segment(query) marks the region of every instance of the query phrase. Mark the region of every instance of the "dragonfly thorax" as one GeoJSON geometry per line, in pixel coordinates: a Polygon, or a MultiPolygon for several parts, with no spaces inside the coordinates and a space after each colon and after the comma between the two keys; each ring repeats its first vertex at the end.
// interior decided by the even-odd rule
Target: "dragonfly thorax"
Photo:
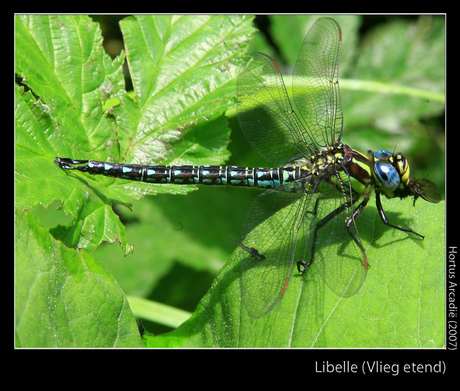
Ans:
{"type": "Polygon", "coordinates": [[[328,148],[323,148],[317,149],[310,157],[309,155],[309,160],[305,160],[305,166],[311,171],[313,175],[321,175],[324,177],[327,173],[332,174],[332,166],[336,164],[341,164],[345,157],[345,152],[344,147],[351,148],[341,143],[334,143],[328,148]]]}

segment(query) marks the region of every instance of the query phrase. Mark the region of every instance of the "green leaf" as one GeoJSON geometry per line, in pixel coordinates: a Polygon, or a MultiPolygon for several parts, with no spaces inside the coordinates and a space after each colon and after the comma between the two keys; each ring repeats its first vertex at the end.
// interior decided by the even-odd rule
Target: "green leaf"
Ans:
{"type": "Polygon", "coordinates": [[[223,114],[235,99],[235,76],[248,39],[252,33],[251,18],[232,16],[168,16],[131,18],[122,23],[128,60],[136,88],[133,100],[125,91],[122,70],[124,52],[113,60],[104,52],[99,25],[86,16],[32,16],[16,16],[16,74],[22,78],[22,85],[15,85],[16,120],[15,143],[15,202],[19,216],[26,216],[27,224],[17,224],[16,259],[17,313],[17,346],[139,346],[138,332],[122,292],[110,286],[114,281],[87,252],[93,252],[102,241],[119,242],[125,255],[133,250],[127,242],[125,227],[113,210],[113,202],[128,206],[145,195],[167,192],[185,194],[195,187],[154,186],[62,171],[53,162],[55,156],[146,163],[221,163],[228,157],[229,129],[223,114]],[[59,208],[72,218],[71,225],[51,228],[52,237],[33,218],[26,211],[40,205],[47,207],[57,200],[61,202],[59,208]],[[44,306],[51,291],[45,283],[35,284],[43,272],[56,277],[57,288],[53,292],[57,308],[44,306]],[[70,284],[74,276],[67,269],[81,259],[87,272],[77,288],[70,284]],[[113,321],[113,312],[102,311],[107,295],[114,295],[114,302],[109,308],[121,309],[118,318],[119,324],[113,321]],[[39,258],[46,264],[38,271],[29,261],[39,258]],[[30,302],[32,295],[41,303],[34,311],[30,302]],[[38,317],[40,330],[35,337],[31,334],[38,317]],[[112,329],[107,330],[104,321],[96,317],[104,316],[112,329]],[[39,237],[35,241],[30,238],[35,231],[39,237]],[[41,251],[40,257],[26,257],[41,251]],[[84,322],[85,318],[95,323],[89,326],[84,322]],[[98,327],[107,335],[100,338],[98,327]],[[150,68],[150,58],[155,60],[154,68],[150,68]],[[45,263],[51,254],[52,264],[45,263]],[[65,319],[68,308],[71,319],[65,319]],[[78,332],[70,328],[79,326],[78,332]]]}
{"type": "MultiPolygon", "coordinates": [[[[244,43],[249,37],[248,18],[221,16],[144,16],[124,19],[121,23],[130,70],[134,85],[136,106],[127,104],[128,114],[120,117],[120,125],[127,133],[129,140],[121,145],[123,158],[131,162],[166,164],[179,164],[203,157],[210,159],[209,164],[221,162],[229,155],[222,150],[226,145],[222,142],[225,137],[228,144],[228,130],[218,117],[234,102],[235,92],[235,79],[240,62],[239,58],[244,52],[244,43]],[[208,150],[200,150],[203,141],[213,147],[208,150]],[[208,130],[201,132],[201,126],[208,126],[208,130]]],[[[122,106],[130,99],[126,96],[121,96],[122,106]]],[[[152,187],[147,185],[147,190],[153,193],[152,187]]]]}
{"type": "MultiPolygon", "coordinates": [[[[111,209],[110,192],[103,186],[88,179],[90,183],[69,177],[53,163],[54,156],[73,156],[74,151],[104,148],[113,142],[112,129],[115,120],[102,109],[103,103],[110,94],[120,91],[124,84],[122,69],[123,55],[112,61],[102,48],[102,37],[97,24],[92,22],[90,18],[82,16],[24,16],[16,16],[16,73],[23,77],[23,82],[32,90],[25,92],[22,87],[16,86],[16,131],[15,135],[16,207],[20,210],[26,210],[40,203],[46,206],[56,200],[62,200],[62,210],[73,217],[74,221],[69,227],[58,227],[53,233],[69,246],[93,251],[102,241],[119,242],[126,253],[133,251],[126,241],[124,227],[111,209]]],[[[128,202],[126,197],[119,202],[128,202]]]]}
{"type": "Polygon", "coordinates": [[[141,347],[138,329],[123,291],[110,274],[92,257],[85,252],[69,249],[60,242],[56,240],[27,213],[17,212],[15,223],[15,282],[16,298],[15,303],[16,347],[141,347]]]}
{"type": "Polygon", "coordinates": [[[128,61],[135,88],[134,102],[125,91],[122,71],[123,53],[112,61],[102,48],[102,38],[98,25],[85,16],[17,16],[16,31],[16,71],[33,92],[25,92],[18,86],[16,90],[16,206],[22,211],[40,203],[46,206],[56,200],[62,200],[61,210],[73,217],[73,223],[66,227],[59,226],[51,232],[68,246],[94,251],[102,241],[119,242],[126,255],[133,250],[127,242],[125,228],[111,208],[114,202],[128,206],[145,195],[163,192],[186,193],[195,187],[156,186],[66,172],[53,163],[54,156],[136,163],[177,164],[222,163],[228,156],[229,130],[223,114],[234,100],[234,81],[246,41],[251,33],[250,18],[227,16],[144,16],[127,18],[121,23],[128,61]],[[105,102],[116,97],[119,103],[104,112],[105,102]]]}
{"type": "Polygon", "coordinates": [[[161,299],[170,305],[175,305],[190,311],[194,310],[197,302],[204,294],[215,276],[229,258],[234,247],[229,238],[239,238],[242,221],[254,195],[251,191],[246,196],[249,201],[245,204],[240,202],[240,197],[230,188],[202,187],[199,191],[183,196],[163,195],[149,198],[134,204],[132,210],[121,211],[121,217],[125,222],[129,235],[129,239],[136,250],[125,261],[116,246],[101,246],[94,254],[113,274],[127,294],[149,298],[153,290],[160,290],[153,299],[157,302],[161,299]],[[172,278],[177,284],[159,289],[162,280],[172,278]],[[180,300],[179,291],[186,291],[185,300],[180,300]],[[193,286],[188,286],[185,281],[190,281],[193,286]],[[222,207],[226,197],[226,208],[222,207]],[[219,214],[210,212],[219,210],[219,214]],[[195,297],[193,301],[189,301],[191,297],[195,297]],[[179,295],[179,301],[174,300],[179,295]]]}
{"type": "MultiPolygon", "coordinates": [[[[399,20],[375,28],[371,33],[367,35],[360,49],[358,60],[351,77],[398,86],[412,87],[424,91],[444,95],[445,21],[443,17],[421,18],[415,23],[399,20]]],[[[405,96],[395,99],[387,99],[382,102],[381,95],[373,93],[367,95],[358,105],[354,102],[351,115],[362,110],[371,114],[382,127],[394,126],[395,121],[403,121],[408,122],[414,119],[440,113],[444,110],[444,102],[440,102],[430,99],[409,99],[405,96]],[[388,118],[383,122],[391,114],[391,123],[388,118]]]]}
{"type": "MultiPolygon", "coordinates": [[[[381,222],[375,207],[368,207],[358,219],[358,227],[367,252],[370,267],[366,280],[358,293],[350,298],[341,298],[329,289],[314,268],[309,268],[304,278],[295,271],[286,293],[281,301],[269,314],[257,319],[249,317],[241,300],[239,281],[239,267],[235,257],[222,269],[208,293],[203,299],[192,317],[173,332],[157,337],[147,337],[147,346],[165,346],[188,347],[198,346],[217,347],[387,347],[443,347],[444,341],[445,282],[444,277],[444,203],[432,204],[419,202],[414,208],[410,199],[400,200],[388,200],[385,204],[387,215],[391,223],[410,227],[426,236],[424,240],[386,226],[381,222]]],[[[335,262],[341,262],[338,255],[335,262]]]]}

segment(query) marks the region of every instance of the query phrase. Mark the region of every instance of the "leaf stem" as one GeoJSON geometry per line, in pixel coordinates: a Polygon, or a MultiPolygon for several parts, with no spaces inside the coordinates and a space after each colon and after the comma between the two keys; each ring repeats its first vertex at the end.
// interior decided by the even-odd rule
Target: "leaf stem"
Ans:
{"type": "Polygon", "coordinates": [[[180,309],[156,302],[139,297],[128,295],[126,295],[131,309],[135,317],[137,317],[171,327],[176,328],[185,321],[192,315],[191,313],[180,309]]]}
{"type": "Polygon", "coordinates": [[[368,91],[374,91],[384,93],[399,94],[418,97],[423,99],[427,99],[437,101],[444,103],[445,101],[445,96],[441,93],[437,93],[425,90],[388,83],[367,80],[347,79],[341,79],[339,82],[342,89],[368,91]]]}

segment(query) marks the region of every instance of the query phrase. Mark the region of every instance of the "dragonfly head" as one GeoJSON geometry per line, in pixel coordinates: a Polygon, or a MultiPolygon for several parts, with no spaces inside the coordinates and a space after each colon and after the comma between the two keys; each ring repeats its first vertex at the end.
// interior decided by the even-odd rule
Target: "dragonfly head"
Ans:
{"type": "Polygon", "coordinates": [[[373,153],[374,161],[373,173],[377,184],[381,191],[389,198],[398,197],[403,198],[409,196],[414,196],[414,203],[420,197],[429,202],[436,203],[441,200],[441,196],[435,184],[427,179],[423,179],[409,178],[410,170],[408,161],[400,154],[394,154],[385,150],[381,150],[373,153]]]}

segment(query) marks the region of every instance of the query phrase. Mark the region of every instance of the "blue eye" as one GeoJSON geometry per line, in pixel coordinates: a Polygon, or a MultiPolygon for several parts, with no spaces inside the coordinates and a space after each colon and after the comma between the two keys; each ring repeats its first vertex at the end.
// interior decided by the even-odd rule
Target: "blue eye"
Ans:
{"type": "Polygon", "coordinates": [[[379,150],[374,153],[374,157],[378,159],[388,160],[389,158],[393,156],[394,155],[390,152],[385,150],[379,150]]]}
{"type": "Polygon", "coordinates": [[[400,182],[400,175],[392,165],[388,161],[382,160],[378,160],[374,165],[374,172],[380,183],[380,187],[386,192],[393,191],[399,186],[400,182]]]}

